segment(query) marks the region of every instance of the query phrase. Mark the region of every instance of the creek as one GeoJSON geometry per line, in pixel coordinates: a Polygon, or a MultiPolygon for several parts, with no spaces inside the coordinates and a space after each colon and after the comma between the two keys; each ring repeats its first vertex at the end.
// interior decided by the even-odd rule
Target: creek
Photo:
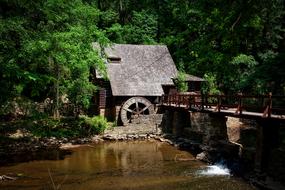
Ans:
{"type": "Polygon", "coordinates": [[[231,176],[228,169],[216,166],[209,166],[202,162],[198,161],[188,152],[179,150],[169,144],[156,141],[130,141],[128,142],[107,142],[96,144],[85,145],[71,149],[72,153],[63,158],[60,156],[55,160],[36,160],[27,162],[17,163],[7,166],[0,166],[0,175],[16,175],[18,179],[12,180],[0,181],[0,190],[16,190],[20,189],[39,190],[55,189],[66,190],[125,190],[129,189],[140,190],[147,190],[151,189],[156,190],[194,190],[198,189],[225,190],[249,190],[256,189],[241,179],[231,176]]]}

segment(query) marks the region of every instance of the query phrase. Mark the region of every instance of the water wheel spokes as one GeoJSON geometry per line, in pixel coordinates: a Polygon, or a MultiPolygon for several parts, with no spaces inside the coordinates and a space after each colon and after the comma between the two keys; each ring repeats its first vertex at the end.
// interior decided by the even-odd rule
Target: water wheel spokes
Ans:
{"type": "Polygon", "coordinates": [[[137,113],[140,114],[147,110],[151,105],[147,105],[149,106],[146,106],[137,113]]]}
{"type": "Polygon", "coordinates": [[[125,110],[131,113],[134,113],[137,112],[128,108],[122,108],[125,110]]]}
{"type": "Polygon", "coordinates": [[[141,119],[146,115],[149,115],[154,113],[153,105],[152,105],[150,101],[145,98],[141,97],[134,97],[129,99],[122,105],[121,112],[121,119],[124,125],[128,125],[128,124],[133,122],[136,121],[136,123],[140,123],[141,119]]]}

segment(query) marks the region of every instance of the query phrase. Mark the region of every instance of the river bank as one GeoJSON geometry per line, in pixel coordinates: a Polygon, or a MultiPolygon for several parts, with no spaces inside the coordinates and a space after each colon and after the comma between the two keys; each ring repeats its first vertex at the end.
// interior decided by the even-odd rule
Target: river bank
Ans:
{"type": "Polygon", "coordinates": [[[233,156],[232,158],[228,157],[224,158],[225,152],[229,156],[231,151],[235,151],[236,146],[231,146],[226,142],[216,142],[216,148],[193,141],[186,138],[176,137],[172,134],[163,133],[160,129],[155,126],[151,127],[147,126],[132,126],[128,127],[117,127],[106,130],[103,134],[86,137],[59,138],[55,137],[46,137],[42,138],[36,137],[25,131],[18,130],[14,133],[9,135],[6,140],[2,140],[0,144],[0,162],[1,166],[8,165],[12,165],[16,163],[25,162],[35,160],[59,160],[64,159],[66,155],[70,155],[72,153],[71,149],[79,147],[82,145],[91,144],[99,144],[102,142],[122,142],[127,141],[131,142],[136,141],[157,141],[167,143],[179,149],[188,151],[193,155],[195,160],[200,160],[209,164],[220,164],[230,169],[232,175],[242,177],[251,183],[259,186],[263,189],[279,189],[277,188],[272,188],[269,183],[264,181],[265,177],[254,175],[254,172],[248,172],[243,170],[243,166],[239,159],[233,156]],[[229,150],[229,146],[233,148],[233,150],[229,150]],[[227,145],[223,149],[223,145],[227,145]]]}

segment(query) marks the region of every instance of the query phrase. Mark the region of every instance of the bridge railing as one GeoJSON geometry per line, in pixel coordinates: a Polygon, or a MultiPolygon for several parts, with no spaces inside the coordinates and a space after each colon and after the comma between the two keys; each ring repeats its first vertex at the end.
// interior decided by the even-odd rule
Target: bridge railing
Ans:
{"type": "Polygon", "coordinates": [[[243,114],[243,112],[260,113],[262,114],[262,117],[271,117],[272,114],[279,115],[285,115],[285,96],[274,96],[270,93],[267,95],[245,95],[241,94],[233,95],[214,95],[192,94],[182,94],[164,95],[161,100],[162,104],[169,106],[176,107],[180,107],[188,109],[205,110],[211,110],[217,112],[229,110],[233,111],[234,110],[236,114],[243,114]]]}

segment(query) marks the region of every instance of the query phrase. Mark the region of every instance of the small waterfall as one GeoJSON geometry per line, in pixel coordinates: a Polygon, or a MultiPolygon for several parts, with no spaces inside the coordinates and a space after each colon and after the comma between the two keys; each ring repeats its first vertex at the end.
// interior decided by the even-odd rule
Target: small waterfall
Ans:
{"type": "Polygon", "coordinates": [[[213,165],[211,166],[207,166],[207,167],[198,173],[201,175],[206,175],[210,176],[219,175],[227,176],[230,175],[230,170],[227,168],[221,165],[213,165]]]}

